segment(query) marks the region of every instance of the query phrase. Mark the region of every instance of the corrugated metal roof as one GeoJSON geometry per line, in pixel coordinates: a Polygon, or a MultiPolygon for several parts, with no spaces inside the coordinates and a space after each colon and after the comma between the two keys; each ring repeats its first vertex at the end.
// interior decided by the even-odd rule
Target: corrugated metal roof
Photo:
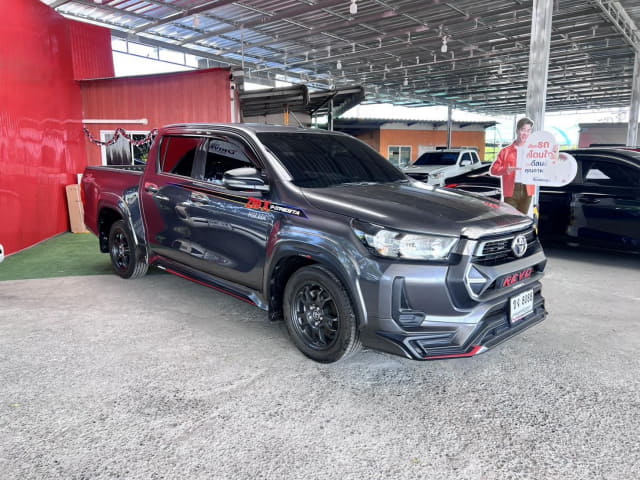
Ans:
{"type": "MultiPolygon", "coordinates": [[[[163,48],[175,49],[210,59],[219,65],[244,66],[247,78],[271,80],[279,78],[320,88],[339,88],[360,85],[365,87],[367,101],[413,106],[452,104],[459,108],[498,114],[525,112],[532,8],[532,0],[462,0],[454,2],[402,0],[356,0],[357,13],[350,13],[351,0],[42,0],[67,17],[111,27],[114,36],[163,48]],[[447,45],[446,53],[442,51],[443,37],[447,45]]],[[[628,106],[630,101],[635,49],[639,49],[640,7],[637,0],[555,0],[554,5],[546,111],[628,106]]]]}

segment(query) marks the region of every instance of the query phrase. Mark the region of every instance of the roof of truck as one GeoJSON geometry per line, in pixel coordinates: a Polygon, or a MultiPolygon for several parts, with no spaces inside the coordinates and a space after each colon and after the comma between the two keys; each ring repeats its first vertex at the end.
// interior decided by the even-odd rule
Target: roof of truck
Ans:
{"type": "Polygon", "coordinates": [[[223,129],[249,131],[254,133],[265,132],[274,132],[291,133],[300,132],[324,134],[334,134],[345,135],[339,132],[330,131],[314,128],[307,128],[299,126],[291,126],[275,125],[255,123],[183,123],[168,125],[160,128],[160,133],[198,133],[205,134],[210,131],[223,129]]]}

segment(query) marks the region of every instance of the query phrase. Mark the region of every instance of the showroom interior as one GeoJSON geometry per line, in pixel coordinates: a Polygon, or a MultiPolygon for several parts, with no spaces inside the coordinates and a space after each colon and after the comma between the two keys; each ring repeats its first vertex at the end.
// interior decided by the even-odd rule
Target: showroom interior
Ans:
{"type": "MultiPolygon", "coordinates": [[[[635,0],[461,0],[0,0],[0,212],[0,339],[0,445],[0,469],[10,478],[441,478],[634,478],[640,466],[639,362],[640,198],[640,5],[635,0]],[[428,150],[472,149],[487,166],[508,142],[495,142],[494,131],[501,126],[515,137],[518,118],[531,117],[535,131],[554,131],[561,149],[573,152],[587,185],[590,155],[603,155],[624,165],[622,184],[613,185],[613,174],[586,193],[573,194],[564,206],[599,207],[597,222],[612,235],[619,234],[615,245],[600,237],[584,244],[565,235],[542,242],[547,260],[542,282],[548,315],[544,322],[476,357],[419,363],[368,348],[339,364],[316,364],[290,347],[287,328],[241,298],[152,269],[144,278],[129,282],[115,276],[95,234],[85,227],[80,183],[86,168],[143,164],[157,130],[172,124],[269,124],[336,131],[358,138],[397,167],[406,167],[428,150]],[[548,124],[549,115],[567,118],[602,111],[624,112],[612,121],[580,123],[580,140],[567,140],[548,124]],[[141,66],[152,60],[168,71],[118,75],[114,59],[120,55],[141,66]],[[418,114],[428,107],[439,107],[438,114],[418,114]],[[622,216],[630,233],[619,233],[622,216]],[[390,106],[403,108],[401,114],[388,114],[390,106]],[[608,206],[609,196],[627,196],[608,206]]],[[[556,208],[562,188],[552,187],[531,215],[557,227],[542,208],[556,208]]],[[[467,176],[448,180],[450,188],[466,189],[467,176]]],[[[495,194],[494,182],[468,183],[472,193],[478,184],[495,194]]],[[[581,221],[572,209],[566,235],[581,221]]],[[[320,243],[310,235],[303,243],[320,243]]]]}

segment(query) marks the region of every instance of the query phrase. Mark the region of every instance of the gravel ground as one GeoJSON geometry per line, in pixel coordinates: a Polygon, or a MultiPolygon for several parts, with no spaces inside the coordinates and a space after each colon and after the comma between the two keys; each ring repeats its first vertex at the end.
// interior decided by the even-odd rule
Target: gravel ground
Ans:
{"type": "Polygon", "coordinates": [[[368,350],[342,363],[321,366],[305,358],[291,344],[282,325],[269,323],[265,313],[240,301],[170,275],[152,275],[136,281],[123,281],[114,275],[0,282],[0,479],[376,479],[634,479],[640,470],[640,355],[640,258],[559,249],[547,251],[550,258],[543,289],[550,314],[546,321],[486,353],[473,358],[430,362],[417,362],[368,350]]]}

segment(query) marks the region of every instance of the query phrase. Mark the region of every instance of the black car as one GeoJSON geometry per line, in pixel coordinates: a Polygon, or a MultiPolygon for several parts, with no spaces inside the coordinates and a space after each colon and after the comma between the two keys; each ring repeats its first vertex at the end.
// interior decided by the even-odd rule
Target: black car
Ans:
{"type": "MultiPolygon", "coordinates": [[[[629,150],[608,148],[565,150],[576,159],[578,168],[576,176],[572,182],[562,187],[541,187],[539,198],[539,229],[541,237],[575,244],[627,251],[640,252],[640,153],[629,150]]],[[[500,198],[500,177],[490,176],[488,166],[475,171],[447,179],[445,185],[449,188],[459,189],[494,198],[500,198]]]]}

